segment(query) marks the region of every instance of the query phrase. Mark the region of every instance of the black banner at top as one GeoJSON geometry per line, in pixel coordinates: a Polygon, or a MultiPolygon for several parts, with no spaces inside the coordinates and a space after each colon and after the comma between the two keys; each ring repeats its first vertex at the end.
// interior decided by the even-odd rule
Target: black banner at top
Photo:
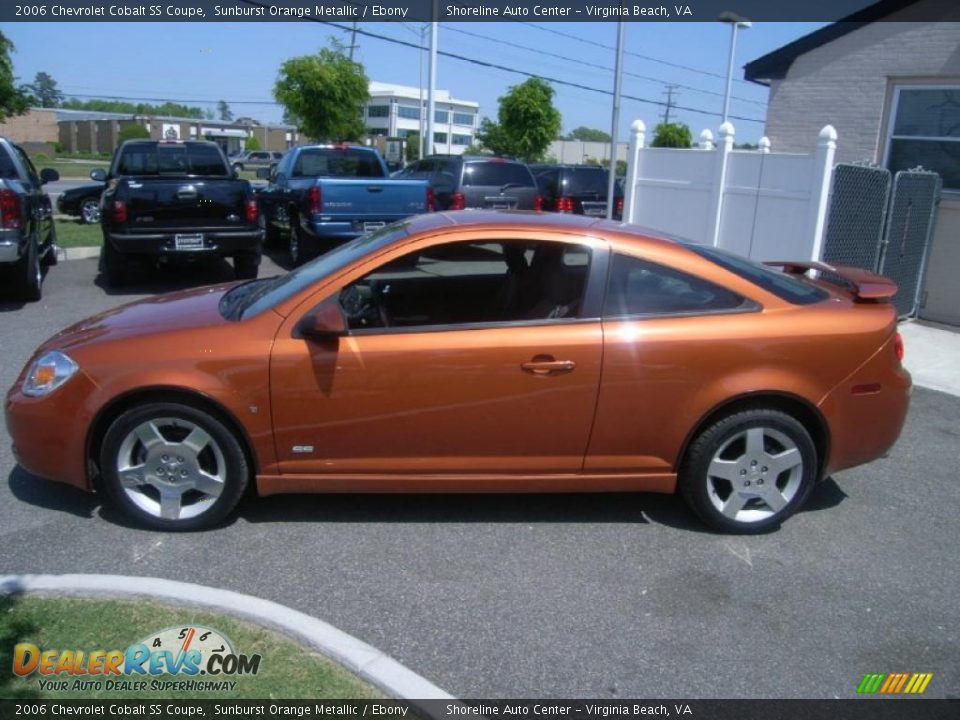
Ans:
{"type": "Polygon", "coordinates": [[[614,2],[574,0],[513,0],[222,0],[13,0],[4,0],[0,6],[0,22],[288,22],[292,21],[339,22],[387,22],[410,21],[468,22],[513,21],[564,22],[714,22],[725,12],[754,22],[775,21],[819,21],[830,22],[846,19],[852,22],[919,21],[960,21],[960,3],[956,0],[752,0],[636,0],[632,2],[614,2]]]}

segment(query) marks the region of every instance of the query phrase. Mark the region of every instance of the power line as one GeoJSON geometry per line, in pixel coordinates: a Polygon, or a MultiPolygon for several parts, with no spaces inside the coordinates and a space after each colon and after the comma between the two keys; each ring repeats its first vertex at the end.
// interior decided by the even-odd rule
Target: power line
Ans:
{"type": "MultiPolygon", "coordinates": [[[[462,34],[487,41],[570,62],[575,62],[579,65],[614,72],[613,68],[579,59],[574,60],[570,57],[526,46],[454,27],[445,26],[443,30],[462,34]]],[[[723,93],[694,87],[677,83],[672,83],[673,87],[718,97],[724,97],[723,93]]],[[[624,75],[660,84],[667,85],[664,80],[627,71],[623,71],[624,75]]],[[[767,103],[737,96],[731,96],[740,101],[766,107],[767,103]]]]}
{"type": "MultiPolygon", "coordinates": [[[[726,76],[722,74],[709,71],[630,51],[625,51],[626,54],[663,65],[683,70],[726,80],[726,76]]],[[[523,22],[521,23],[542,31],[577,41],[586,44],[614,51],[614,47],[600,42],[586,39],[529,22],[523,22]]],[[[746,80],[734,79],[738,82],[747,85],[751,85],[746,80]]]]}

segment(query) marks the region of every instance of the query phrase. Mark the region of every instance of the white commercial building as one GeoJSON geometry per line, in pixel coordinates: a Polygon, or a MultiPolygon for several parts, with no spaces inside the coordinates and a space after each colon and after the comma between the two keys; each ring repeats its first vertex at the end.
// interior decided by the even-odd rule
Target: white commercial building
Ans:
{"type": "MultiPolygon", "coordinates": [[[[404,138],[412,134],[420,133],[422,138],[426,136],[428,99],[426,90],[421,94],[421,88],[370,81],[369,87],[369,99],[364,109],[364,116],[368,135],[374,137],[379,135],[404,138]]],[[[462,154],[466,148],[474,143],[478,125],[479,103],[452,98],[448,90],[436,90],[435,99],[434,143],[432,148],[424,148],[424,153],[462,154]]]]}

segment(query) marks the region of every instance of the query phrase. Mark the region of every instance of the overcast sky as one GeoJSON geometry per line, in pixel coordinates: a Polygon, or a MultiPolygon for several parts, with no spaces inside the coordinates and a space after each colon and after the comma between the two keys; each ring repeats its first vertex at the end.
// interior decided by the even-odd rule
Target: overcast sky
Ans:
{"type": "MultiPolygon", "coordinates": [[[[7,23],[3,31],[17,46],[12,58],[21,83],[30,81],[38,71],[50,72],[66,96],[114,96],[173,100],[212,109],[220,98],[227,100],[236,116],[246,115],[265,121],[279,121],[282,111],[272,101],[272,88],[280,64],[288,57],[314,52],[334,36],[349,44],[349,34],[320,23],[7,23]]],[[[624,94],[651,101],[666,101],[666,84],[676,84],[673,103],[689,109],[674,108],[670,117],[689,124],[696,138],[702,128],[719,126],[731,28],[721,23],[637,23],[626,23],[624,94]]],[[[592,88],[612,90],[616,23],[539,23],[501,22],[440,24],[439,50],[592,88]]],[[[759,23],[738,33],[731,115],[747,119],[734,119],[738,141],[756,141],[762,133],[768,89],[743,81],[742,65],[820,27],[824,23],[759,23]]],[[[497,99],[525,76],[440,56],[437,88],[450,90],[454,97],[479,102],[481,116],[496,117],[497,99]]],[[[356,54],[371,80],[416,86],[420,83],[419,50],[360,35],[356,54]]],[[[610,130],[612,96],[554,83],[565,132],[581,125],[610,130]]],[[[650,127],[661,119],[663,107],[627,98],[623,100],[619,138],[626,139],[631,121],[641,117],[650,127]]],[[[360,29],[419,44],[421,23],[361,23],[360,29]]]]}

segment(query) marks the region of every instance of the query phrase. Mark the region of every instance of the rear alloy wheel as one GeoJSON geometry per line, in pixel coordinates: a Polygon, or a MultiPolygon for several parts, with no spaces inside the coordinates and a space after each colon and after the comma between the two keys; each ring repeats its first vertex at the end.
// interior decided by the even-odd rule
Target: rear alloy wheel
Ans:
{"type": "Polygon", "coordinates": [[[779,524],[800,507],[814,484],[817,465],[817,453],[810,435],[800,422],[783,412],[766,409],[756,409],[730,415],[707,428],[691,445],[680,471],[680,490],[691,509],[708,525],[720,531],[745,534],[760,532],[779,524]]]}
{"type": "Polygon", "coordinates": [[[90,198],[82,201],[80,208],[80,217],[83,223],[88,224],[96,224],[100,222],[100,204],[99,199],[90,198]]]}
{"type": "Polygon", "coordinates": [[[244,254],[234,256],[233,260],[235,277],[241,280],[251,280],[257,277],[261,258],[259,254],[244,254]]]}
{"type": "Polygon", "coordinates": [[[42,269],[37,243],[29,239],[24,253],[15,264],[16,292],[18,298],[27,301],[37,301],[41,299],[42,293],[42,269]]]}
{"type": "Polygon", "coordinates": [[[116,419],[107,431],[101,448],[100,465],[104,489],[117,506],[142,524],[162,530],[194,530],[209,526],[223,519],[237,504],[248,482],[249,470],[243,450],[232,432],[216,418],[190,406],[172,403],[151,403],[128,411],[116,419]]]}
{"type": "Polygon", "coordinates": [[[303,240],[299,226],[299,220],[293,215],[290,220],[290,228],[288,244],[288,251],[292,265],[297,266],[303,262],[304,258],[304,253],[303,240]]]}

